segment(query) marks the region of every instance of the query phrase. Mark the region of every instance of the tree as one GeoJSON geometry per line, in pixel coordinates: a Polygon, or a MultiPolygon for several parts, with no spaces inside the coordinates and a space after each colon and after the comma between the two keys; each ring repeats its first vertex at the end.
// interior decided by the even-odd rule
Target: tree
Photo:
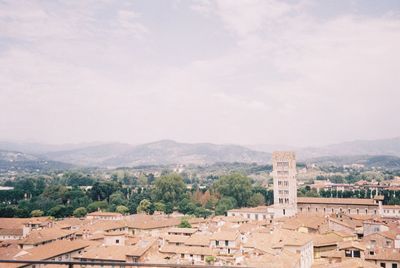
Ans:
{"type": "Polygon", "coordinates": [[[166,206],[164,203],[160,202],[156,202],[155,204],[154,202],[155,211],[165,212],[166,206]]]}
{"type": "Polygon", "coordinates": [[[86,216],[87,212],[87,209],[83,207],[78,207],[80,208],[76,208],[73,213],[73,216],[78,218],[82,218],[82,217],[86,216]]]}
{"type": "Polygon", "coordinates": [[[148,199],[144,199],[142,200],[141,200],[138,207],[137,208],[137,212],[140,213],[149,213],[150,205],[151,207],[151,203],[148,199]]]}
{"type": "Polygon", "coordinates": [[[57,218],[61,218],[66,216],[66,209],[65,211],[66,207],[63,205],[58,205],[54,207],[49,210],[48,213],[49,215],[54,217],[57,218]]]}
{"type": "Polygon", "coordinates": [[[98,211],[99,210],[106,210],[108,209],[108,205],[106,201],[96,201],[91,203],[87,206],[87,210],[90,212],[98,211]]]}
{"type": "Polygon", "coordinates": [[[211,214],[212,216],[212,211],[209,210],[202,207],[196,207],[195,212],[194,210],[194,215],[197,217],[206,218],[210,216],[211,214]]]}
{"type": "Polygon", "coordinates": [[[40,217],[44,215],[44,212],[41,210],[38,209],[36,210],[31,211],[31,217],[40,217]]]}
{"type": "Polygon", "coordinates": [[[165,205],[165,214],[169,215],[173,213],[174,209],[173,205],[169,203],[165,205]]]}
{"type": "Polygon", "coordinates": [[[177,226],[180,228],[190,228],[192,227],[190,223],[189,223],[187,219],[183,218],[182,217],[180,224],[177,226]]]}
{"type": "Polygon", "coordinates": [[[195,208],[196,210],[196,205],[187,198],[185,198],[181,200],[178,205],[178,211],[184,214],[185,214],[189,215],[194,214],[195,208]]]}
{"type": "Polygon", "coordinates": [[[265,198],[263,194],[259,193],[254,193],[250,198],[248,202],[248,204],[250,207],[254,207],[258,206],[265,205],[265,198]]]}
{"type": "Polygon", "coordinates": [[[110,195],[109,200],[110,198],[110,204],[117,206],[122,205],[126,205],[127,203],[127,201],[124,194],[120,191],[118,191],[110,195]]]}
{"type": "Polygon", "coordinates": [[[155,186],[153,192],[153,199],[157,201],[161,201],[165,204],[170,203],[174,205],[178,203],[184,196],[186,189],[186,187],[183,181],[182,177],[175,173],[171,173],[173,174],[164,175],[155,181],[155,186]]]}
{"type": "Polygon", "coordinates": [[[129,211],[128,207],[121,205],[120,205],[116,207],[116,212],[123,214],[124,214],[124,215],[129,213],[129,211]]]}
{"type": "Polygon", "coordinates": [[[234,173],[234,174],[223,176],[213,184],[216,191],[225,197],[231,197],[236,200],[239,207],[242,207],[247,205],[252,193],[252,187],[251,182],[249,178],[243,175],[238,173],[234,173]]]}
{"type": "Polygon", "coordinates": [[[105,182],[97,182],[95,183],[90,191],[90,195],[93,201],[100,201],[105,200],[109,201],[110,196],[115,192],[122,189],[122,187],[120,183],[113,181],[107,181],[105,182]]]}
{"type": "Polygon", "coordinates": [[[215,209],[215,214],[218,215],[224,215],[226,212],[227,211],[236,207],[237,205],[237,204],[236,200],[232,197],[222,197],[218,202],[215,209]]]}

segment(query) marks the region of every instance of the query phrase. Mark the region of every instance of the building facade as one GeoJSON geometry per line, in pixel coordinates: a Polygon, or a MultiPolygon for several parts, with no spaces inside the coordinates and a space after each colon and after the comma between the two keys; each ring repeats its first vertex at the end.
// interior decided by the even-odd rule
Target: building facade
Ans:
{"type": "Polygon", "coordinates": [[[274,188],[274,213],[275,217],[281,217],[292,216],[297,213],[297,198],[296,161],[294,152],[288,152],[280,151],[278,152],[273,152],[272,157],[273,172],[272,172],[274,188]]]}

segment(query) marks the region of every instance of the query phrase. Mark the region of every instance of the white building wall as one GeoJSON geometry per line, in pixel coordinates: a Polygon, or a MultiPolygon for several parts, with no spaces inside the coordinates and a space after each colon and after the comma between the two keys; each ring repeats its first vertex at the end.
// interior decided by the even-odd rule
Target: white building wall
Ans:
{"type": "Polygon", "coordinates": [[[272,157],[273,172],[272,173],[274,185],[274,217],[278,218],[281,217],[294,216],[297,212],[297,183],[296,174],[297,176],[295,153],[293,152],[273,152],[272,157]]]}

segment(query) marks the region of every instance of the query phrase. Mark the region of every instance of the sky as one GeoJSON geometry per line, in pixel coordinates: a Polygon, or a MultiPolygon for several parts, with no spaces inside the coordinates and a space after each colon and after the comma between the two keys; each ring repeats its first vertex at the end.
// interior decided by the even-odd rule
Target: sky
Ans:
{"type": "Polygon", "coordinates": [[[0,140],[29,141],[53,144],[89,142],[123,142],[136,144],[164,139],[172,139],[183,142],[200,142],[250,144],[287,144],[299,146],[312,146],[361,139],[376,139],[400,136],[399,104],[400,100],[400,1],[396,0],[289,0],[285,1],[263,0],[195,0],[191,1],[165,0],[74,0],[70,1],[0,0],[0,140]]]}

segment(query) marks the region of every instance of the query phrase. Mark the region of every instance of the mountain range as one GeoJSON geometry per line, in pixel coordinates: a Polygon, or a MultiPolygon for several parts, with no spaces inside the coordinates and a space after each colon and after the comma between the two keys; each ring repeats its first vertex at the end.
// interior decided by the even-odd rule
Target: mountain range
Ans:
{"type": "Polygon", "coordinates": [[[282,145],[260,145],[244,146],[228,144],[194,143],[181,143],[170,140],[163,140],[155,142],[137,145],[121,143],[99,143],[52,145],[45,145],[37,143],[22,143],[0,142],[0,148],[3,152],[0,156],[2,163],[13,163],[11,155],[19,154],[20,160],[33,161],[40,163],[50,163],[54,164],[65,163],[81,166],[116,167],[126,166],[149,165],[190,164],[212,164],[218,162],[237,162],[266,164],[270,162],[272,150],[292,150],[296,151],[299,161],[306,162],[319,162],[345,164],[360,162],[383,165],[387,163],[395,167],[400,163],[400,137],[391,139],[355,141],[341,143],[318,147],[299,148],[282,145]]]}

